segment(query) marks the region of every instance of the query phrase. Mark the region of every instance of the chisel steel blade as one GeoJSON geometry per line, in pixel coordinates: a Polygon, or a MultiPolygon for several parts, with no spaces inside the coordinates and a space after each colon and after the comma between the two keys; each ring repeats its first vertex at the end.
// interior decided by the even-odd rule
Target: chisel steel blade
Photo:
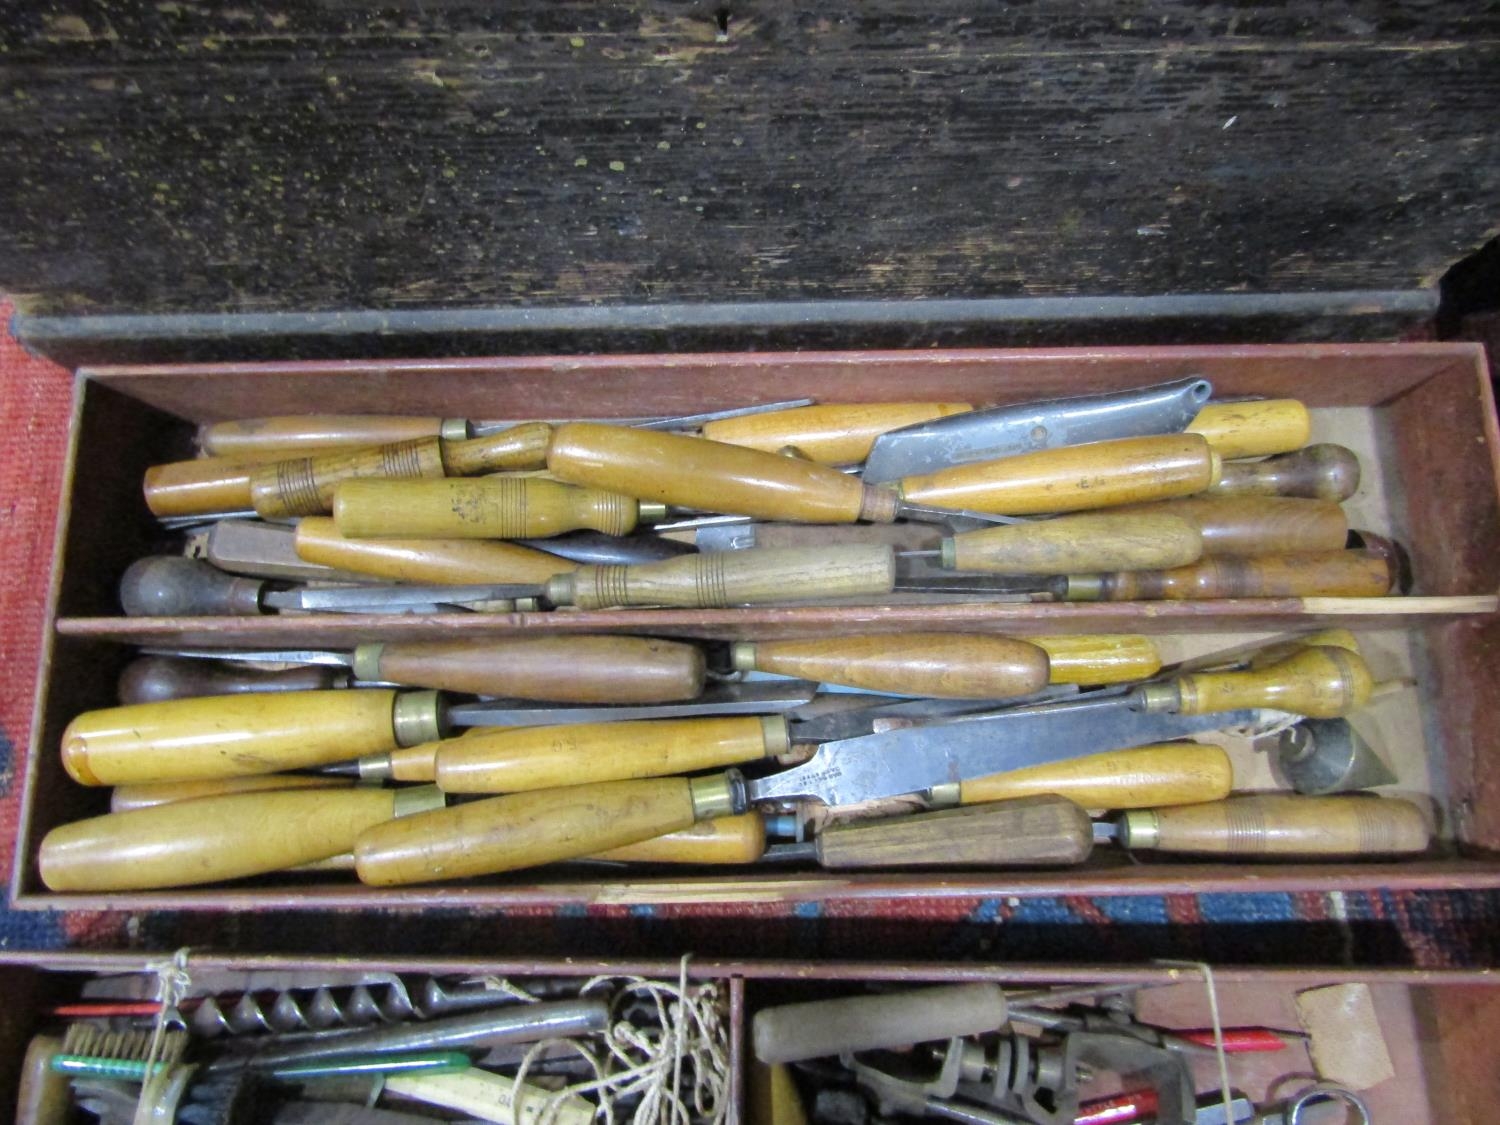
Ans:
{"type": "Polygon", "coordinates": [[[764,715],[793,710],[812,702],[818,685],[805,681],[787,681],[774,684],[735,685],[707,690],[694,700],[671,704],[643,705],[611,705],[583,707],[515,704],[506,700],[456,705],[447,711],[450,722],[462,726],[538,726],[618,721],[730,715],[764,715]]]}
{"type": "Polygon", "coordinates": [[[1180,432],[1185,429],[1212,394],[1212,385],[1203,378],[1189,378],[1128,391],[1009,405],[954,415],[888,432],[876,438],[862,476],[867,483],[881,483],[951,467],[1045,449],[1113,439],[1180,432]]]}
{"type": "Polygon", "coordinates": [[[1116,749],[1130,748],[1255,721],[1256,711],[1244,710],[1195,716],[1131,710],[1130,696],[1118,696],[1046,705],[930,727],[894,730],[822,744],[813,758],[801,766],[747,783],[746,794],[750,801],[810,798],[835,806],[919,792],[937,786],[1116,749]]]}
{"type": "Polygon", "coordinates": [[[440,605],[459,605],[475,602],[540,597],[544,592],[544,587],[534,584],[496,584],[467,586],[381,586],[359,587],[309,587],[267,597],[284,596],[294,601],[294,607],[306,610],[345,611],[353,609],[382,610],[399,610],[431,604],[440,605]]]}

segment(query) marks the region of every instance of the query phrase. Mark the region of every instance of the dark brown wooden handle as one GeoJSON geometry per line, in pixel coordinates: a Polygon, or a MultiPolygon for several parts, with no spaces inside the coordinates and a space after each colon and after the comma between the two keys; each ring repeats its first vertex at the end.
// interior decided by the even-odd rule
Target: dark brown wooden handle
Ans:
{"type": "Polygon", "coordinates": [[[1292,452],[1258,461],[1231,461],[1224,464],[1219,482],[1208,491],[1216,495],[1257,495],[1308,498],[1337,502],[1349,499],[1359,488],[1361,469],[1357,455],[1346,447],[1328,443],[1320,443],[1292,452]]]}
{"type": "Polygon", "coordinates": [[[260,596],[265,584],[258,580],[229,575],[200,560],[176,556],[154,556],[139,560],[130,566],[121,580],[119,592],[122,608],[127,615],[164,617],[195,616],[258,615],[262,612],[260,596]]]}
{"type": "Polygon", "coordinates": [[[1251,558],[1214,558],[1166,571],[1123,572],[1106,576],[1069,578],[1069,599],[1084,600],[1095,597],[1113,601],[1138,600],[1187,600],[1228,598],[1305,597],[1379,597],[1390,593],[1393,578],[1387,558],[1367,551],[1332,551],[1251,558]]]}
{"type": "Polygon", "coordinates": [[[120,704],[130,704],[229,694],[318,690],[334,688],[341,675],[333,668],[312,665],[264,672],[230,670],[210,661],[153,656],[139,658],[126,666],[119,679],[117,692],[120,704]]]}
{"type": "Polygon", "coordinates": [[[1092,823],[1086,812],[1074,802],[1052,794],[1006,800],[931,813],[841,823],[828,826],[817,839],[818,862],[829,868],[960,866],[1046,866],[1078,864],[1088,857],[1093,843],[1092,823]]]}
{"type": "Polygon", "coordinates": [[[1282,497],[1246,496],[1218,496],[1211,494],[1149,504],[1131,505],[1120,510],[1129,513],[1150,513],[1174,515],[1190,520],[1201,529],[1204,556],[1245,556],[1339,550],[1345,546],[1348,534],[1347,518],[1341,507],[1333,501],[1282,497]]]}

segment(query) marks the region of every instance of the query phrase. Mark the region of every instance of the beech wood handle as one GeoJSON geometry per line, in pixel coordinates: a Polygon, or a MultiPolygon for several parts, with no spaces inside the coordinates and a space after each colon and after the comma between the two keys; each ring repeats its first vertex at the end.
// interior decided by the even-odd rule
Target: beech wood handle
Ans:
{"type": "Polygon", "coordinates": [[[444,441],[442,449],[443,461],[448,475],[461,476],[508,471],[534,471],[546,468],[547,451],[553,435],[553,428],[549,423],[534,422],[517,425],[489,436],[459,441],[444,441]]]}
{"type": "Polygon", "coordinates": [[[252,471],[250,485],[252,506],[261,517],[271,519],[323,514],[330,511],[336,486],[343,481],[364,477],[397,479],[438,478],[444,475],[441,438],[423,438],[411,441],[337,451],[267,464],[252,471]]]}
{"type": "Polygon", "coordinates": [[[1204,556],[1245,556],[1339,550],[1345,547],[1348,536],[1347,516],[1334,501],[1281,497],[1210,495],[1132,506],[1121,510],[1125,515],[1173,515],[1190,520],[1200,528],[1204,556]]]}
{"type": "Polygon", "coordinates": [[[1322,797],[1279,794],[1238,796],[1216,803],[1128,813],[1123,819],[1121,841],[1124,847],[1239,856],[1361,856],[1416,853],[1427,849],[1431,837],[1425,816],[1418,807],[1405,799],[1351,795],[1322,797]]]}
{"type": "Polygon", "coordinates": [[[42,881],[53,891],[120,891],[210,883],[289,868],[349,851],[361,832],[394,816],[395,791],[361,787],[337,791],[305,790],[246,793],[207,797],[110,814],[61,826],[47,834],[38,852],[42,881]]]}
{"type": "Polygon", "coordinates": [[[611,492],[582,488],[539,478],[493,477],[423,481],[356,480],[342,483],[335,491],[333,513],[340,534],[357,539],[383,536],[396,539],[490,539],[545,538],[584,528],[618,536],[630,533],[637,527],[639,504],[634,498],[611,492]]]}
{"type": "Polygon", "coordinates": [[[160,656],[146,656],[131,662],[122,672],[116,689],[120,704],[155,702],[215,695],[296,691],[325,690],[333,688],[340,677],[336,669],[323,666],[294,667],[276,671],[255,672],[230,669],[197,659],[178,659],[160,656]]]}
{"type": "Polygon", "coordinates": [[[1131,572],[1100,576],[1096,592],[1076,595],[1071,587],[1069,597],[1099,597],[1105,600],[1184,600],[1228,598],[1345,597],[1381,597],[1390,593],[1393,580],[1388,559],[1372,551],[1352,550],[1244,558],[1209,558],[1192,565],[1159,572],[1131,572]]]}
{"type": "Polygon", "coordinates": [[[379,445],[439,436],[443,433],[443,419],[417,416],[362,414],[358,415],[286,415],[215,423],[199,428],[199,444],[205,453],[217,456],[240,456],[273,459],[285,459],[314,451],[355,446],[379,445]]]}
{"type": "Polygon", "coordinates": [[[703,820],[684,829],[605,851],[590,858],[618,861],[681,864],[748,864],[759,860],[765,853],[766,835],[764,818],[759,813],[752,812],[733,816],[726,816],[703,820]]]}
{"type": "Polygon", "coordinates": [[[1266,400],[1212,404],[1204,407],[1187,428],[1189,432],[1203,434],[1224,460],[1284,453],[1301,448],[1309,440],[1311,429],[1310,413],[1302,402],[1290,399],[1266,400]]]}
{"type": "Polygon", "coordinates": [[[780,716],[749,716],[574,724],[479,732],[440,743],[436,757],[436,782],[445,792],[497,794],[628,779],[667,776],[761,760],[788,750],[786,721],[780,716]]]}
{"type": "Polygon", "coordinates": [[[1089,815],[1072,801],[1053,795],[1041,795],[928,813],[832,823],[816,838],[819,863],[827,868],[1069,865],[1082,862],[1092,850],[1093,832],[1089,815]]]}
{"type": "Polygon", "coordinates": [[[331,517],[307,517],[298,522],[294,543],[298,558],[354,573],[418,584],[455,584],[544,583],[553,575],[571,573],[578,565],[549,553],[510,543],[452,539],[349,539],[339,533],[331,517]]]}
{"type": "Polygon", "coordinates": [[[1203,714],[1247,708],[1272,708],[1316,718],[1343,717],[1367,702],[1373,688],[1373,679],[1362,657],[1345,649],[1330,646],[1308,647],[1277,663],[1247,671],[1191,673],[1171,681],[1179,699],[1175,710],[1184,714],[1203,714]]]}
{"type": "Polygon", "coordinates": [[[965,805],[1045,794],[1060,795],[1085,808],[1123,809],[1199,803],[1227,798],[1233,787],[1233,770],[1228,754],[1219,746],[1189,742],[1173,742],[1094,754],[1064,762],[1035,766],[967,781],[959,784],[959,801],[965,805]]]}
{"type": "Polygon", "coordinates": [[[212,457],[163,464],[148,468],[143,477],[143,495],[148,508],[157,518],[243,511],[251,507],[251,477],[255,464],[241,459],[212,457]]]}
{"type": "Polygon", "coordinates": [[[703,438],[775,453],[790,448],[811,461],[831,465],[856,464],[866,459],[876,438],[889,431],[971,410],[971,404],[959,403],[906,402],[902,403],[828,403],[714,421],[702,425],[703,438]]]}
{"type": "Polygon", "coordinates": [[[201,560],[177,556],[150,556],[131,563],[122,577],[119,590],[121,606],[128,617],[223,616],[256,616],[263,612],[260,599],[265,583],[260,580],[230,575],[201,560]]]}
{"type": "Polygon", "coordinates": [[[1260,495],[1307,498],[1337,502],[1346,500],[1358,490],[1361,474],[1360,462],[1354,452],[1340,445],[1321,443],[1259,461],[1231,461],[1224,464],[1220,480],[1208,491],[1217,495],[1260,495]]]}
{"type": "Polygon", "coordinates": [[[1028,453],[905,478],[899,484],[904,499],[924,504],[1016,515],[1094,509],[1135,502],[1190,495],[1208,488],[1217,477],[1217,458],[1206,441],[1194,433],[1111,440],[1028,453]]]}
{"type": "Polygon", "coordinates": [[[343,789],[355,785],[354,779],[310,774],[266,774],[260,775],[180,782],[148,783],[117,786],[111,791],[110,812],[119,812],[211,796],[220,796],[234,793],[310,789],[343,789]]]}
{"type": "Polygon", "coordinates": [[[546,596],[552,603],[590,609],[631,606],[667,606],[708,608],[890,593],[895,585],[895,557],[889,545],[875,544],[814,548],[766,548],[693,555],[650,564],[584,567],[572,574],[556,577],[548,583],[546,596]]]}
{"type": "Polygon", "coordinates": [[[1250,654],[1248,665],[1252,668],[1260,668],[1278,663],[1305,648],[1318,646],[1342,648],[1359,655],[1364,655],[1353,632],[1347,629],[1336,628],[1305,634],[1288,640],[1264,646],[1250,654]]]}
{"type": "Polygon", "coordinates": [[[752,516],[761,519],[821,523],[851,523],[863,517],[868,490],[858,478],[807,461],[694,437],[588,423],[570,423],[557,427],[547,456],[547,467],[556,477],[569,483],[624,493],[642,499],[708,511],[752,516]]]}
{"type": "Polygon", "coordinates": [[[1148,636],[1121,634],[1091,635],[1090,634],[1028,636],[1029,641],[1045,650],[1049,658],[1049,679],[1051,683],[1098,685],[1128,682],[1150,678],[1161,669],[1162,659],[1154,642],[1148,636]]]}
{"type": "Polygon", "coordinates": [[[327,691],[206,697],[88,711],[73,719],[62,736],[62,761],[70,776],[80,784],[98,786],[145,782],[201,780],[300,769],[392,749],[396,745],[393,727],[394,690],[327,691]]]}
{"type": "Polygon", "coordinates": [[[959,570],[1024,575],[1052,575],[1074,573],[1165,569],[1197,562],[1203,552],[1203,537],[1196,523],[1167,513],[1131,514],[1085,513],[1036,522],[997,527],[958,534],[942,543],[941,565],[959,570]]]}
{"type": "Polygon", "coordinates": [[[834,637],[823,640],[793,640],[738,643],[732,649],[736,669],[752,669],[883,692],[960,699],[1004,698],[1038,691],[1048,683],[1048,654],[1036,644],[1004,637],[951,633],[911,633],[907,634],[834,637]]]}
{"type": "Polygon", "coordinates": [[[388,821],[365,832],[355,843],[356,869],[361,880],[370,885],[397,885],[491,874],[587,856],[687,828],[697,820],[688,779],[673,777],[621,781],[512,794],[388,821]]]}
{"type": "Polygon", "coordinates": [[[701,692],[706,668],[702,650],[689,643],[624,636],[521,636],[495,642],[455,641],[403,642],[361,647],[358,668],[362,678],[466,693],[548,701],[586,703],[652,703],[692,699],[701,692]],[[363,674],[366,660],[377,674],[363,674]]]}

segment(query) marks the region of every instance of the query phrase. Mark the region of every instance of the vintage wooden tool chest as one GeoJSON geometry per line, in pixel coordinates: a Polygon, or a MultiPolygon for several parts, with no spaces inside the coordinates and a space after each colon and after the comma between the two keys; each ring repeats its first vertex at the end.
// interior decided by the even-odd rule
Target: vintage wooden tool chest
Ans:
{"type": "MultiPolygon", "coordinates": [[[[1500,885],[1500,866],[1486,856],[1500,838],[1488,761],[1494,757],[1492,645],[1500,570],[1496,421],[1482,351],[1464,343],[980,351],[701,354],[100,368],[81,371],[52,609],[54,630],[38,707],[15,874],[16,901],[21,907],[255,909],[459,905],[474,910],[521,904],[798,901],[897,896],[1096,894],[1253,889],[1484,888],[1500,885]],[[357,641],[611,631],[738,639],[935,629],[1004,633],[1137,632],[1153,634],[1179,659],[1247,640],[1335,626],[1355,629],[1380,679],[1408,684],[1368,709],[1395,761],[1400,789],[1431,804],[1441,845],[1429,856],[1343,864],[1130,862],[1100,849],[1080,868],[1048,871],[903,870],[850,874],[789,868],[596,872],[556,868],[438,886],[380,890],[309,875],[269,877],[225,887],[106,895],[55,895],[40,888],[35,865],[36,845],[49,828],[103,810],[103,798],[68,781],[56,754],[61,729],[81,710],[108,705],[129,643],[348,647],[357,641]],[[1388,529],[1409,546],[1416,585],[1410,596],[1395,598],[1165,602],[909,605],[479,614],[451,618],[389,617],[121,618],[113,586],[125,565],[152,545],[137,483],[146,466],[186,455],[197,423],[278,412],[388,412],[525,418],[552,401],[589,416],[691,411],[795,396],[873,402],[925,397],[991,403],[1133,386],[1191,374],[1207,375],[1220,393],[1301,397],[1313,410],[1315,438],[1335,438],[1359,452],[1367,481],[1349,505],[1357,523],[1388,529]]],[[[1247,746],[1235,749],[1236,768],[1253,786],[1266,767],[1247,746]]]]}

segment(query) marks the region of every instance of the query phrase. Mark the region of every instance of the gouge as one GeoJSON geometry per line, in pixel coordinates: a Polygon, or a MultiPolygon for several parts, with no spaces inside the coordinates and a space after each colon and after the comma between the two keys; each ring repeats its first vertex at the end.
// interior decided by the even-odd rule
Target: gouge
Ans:
{"type": "MultiPolygon", "coordinates": [[[[519,421],[474,421],[458,418],[363,414],[359,415],[286,415],[217,423],[201,426],[198,436],[199,447],[208,455],[279,458],[340,447],[386,444],[432,437],[455,440],[490,436],[527,423],[519,421]]],[[[811,399],[796,399],[698,414],[614,420],[613,424],[650,429],[691,429],[724,420],[772,412],[786,412],[813,404],[811,399]]]]}
{"type": "Polygon", "coordinates": [[[186,538],[183,551],[184,556],[205,561],[220,571],[243,576],[267,579],[345,583],[367,581],[364,574],[304,560],[298,554],[295,547],[297,527],[248,519],[219,519],[190,533],[186,538]]]}
{"type": "Polygon", "coordinates": [[[1246,556],[1338,550],[1346,546],[1349,531],[1346,515],[1338,504],[1330,500],[1242,495],[1221,497],[1213,494],[1161,502],[1127,506],[1117,511],[1124,516],[1171,515],[1196,523],[1202,535],[1203,553],[1207,556],[1246,556]]]}
{"type": "Polygon", "coordinates": [[[339,532],[348,538],[446,539],[511,539],[547,537],[577,530],[593,530],[616,536],[630,534],[640,523],[659,522],[666,514],[666,507],[605,490],[579,487],[539,478],[491,477],[482,479],[404,480],[350,480],[339,485],[334,492],[332,515],[339,532]]]}
{"type": "Polygon", "coordinates": [[[1341,445],[1322,443],[1308,446],[1300,450],[1256,461],[1229,461],[1224,463],[1220,479],[1209,491],[1215,495],[1260,495],[1306,498],[1337,502],[1349,499],[1358,489],[1361,476],[1360,462],[1354,452],[1341,445]]]}
{"type": "Polygon", "coordinates": [[[1107,689],[1076,701],[1010,709],[928,727],[908,727],[822,744],[808,763],[752,781],[735,770],[705,777],[640,779],[512,794],[425,814],[367,831],[355,845],[359,878],[375,886],[494,873],[577,857],[681,829],[701,818],[742,813],[754,802],[811,799],[835,806],[922,792],[939,785],[1109,750],[1148,744],[1225,726],[1246,725],[1265,707],[1318,716],[1342,714],[1369,698],[1370,673],[1357,655],[1338,649],[1310,648],[1272,667],[1253,672],[1201,673],[1128,691],[1107,689]]]}
{"type": "Polygon", "coordinates": [[[514,545],[533,548],[573,562],[600,565],[625,565],[661,561],[698,552],[695,545],[643,531],[624,536],[613,536],[591,531],[581,531],[543,539],[517,540],[514,545]]]}
{"type": "Polygon", "coordinates": [[[397,582],[439,585],[461,585],[491,582],[544,582],[556,574],[570,573],[577,566],[553,554],[514,543],[451,539],[350,539],[341,534],[330,517],[307,517],[299,520],[292,536],[295,555],[304,562],[325,564],[356,575],[358,582],[377,578],[397,582]]]}
{"type": "Polygon", "coordinates": [[[1392,593],[1395,578],[1388,558],[1373,551],[1343,550],[1242,558],[1218,557],[1170,570],[1068,576],[1064,596],[1069,600],[1133,600],[1290,597],[1380,597],[1392,593]]]}
{"type": "Polygon", "coordinates": [[[1432,838],[1426,818],[1418,807],[1405,799],[1351,795],[1317,797],[1283,794],[1244,795],[1208,804],[1125,812],[1112,823],[1095,825],[1096,838],[1111,839],[1128,849],[1242,856],[1330,856],[1352,858],[1367,855],[1405,854],[1425,851],[1432,838]]]}

